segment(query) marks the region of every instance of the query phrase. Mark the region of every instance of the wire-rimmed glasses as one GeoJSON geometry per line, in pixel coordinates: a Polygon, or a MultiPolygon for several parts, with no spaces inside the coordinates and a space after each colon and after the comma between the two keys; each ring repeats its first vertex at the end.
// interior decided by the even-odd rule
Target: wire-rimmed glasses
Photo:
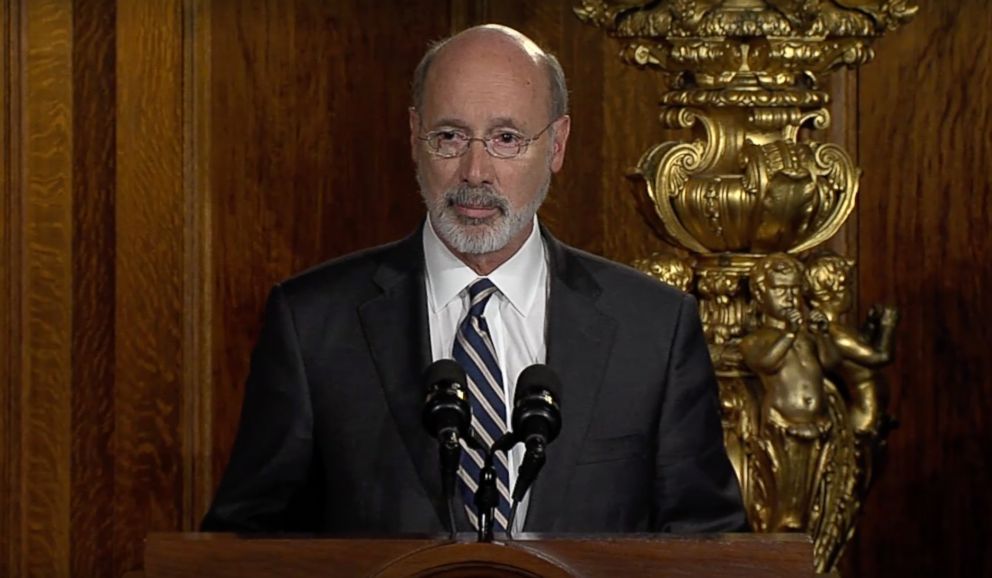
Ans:
{"type": "Polygon", "coordinates": [[[426,143],[428,151],[434,156],[447,159],[459,157],[465,154],[473,141],[481,141],[488,154],[496,158],[505,159],[514,158],[524,153],[530,144],[539,139],[558,119],[550,122],[540,131],[532,137],[528,137],[516,131],[508,129],[503,129],[489,136],[483,137],[472,137],[463,130],[454,128],[432,131],[422,135],[418,135],[418,139],[426,143]]]}

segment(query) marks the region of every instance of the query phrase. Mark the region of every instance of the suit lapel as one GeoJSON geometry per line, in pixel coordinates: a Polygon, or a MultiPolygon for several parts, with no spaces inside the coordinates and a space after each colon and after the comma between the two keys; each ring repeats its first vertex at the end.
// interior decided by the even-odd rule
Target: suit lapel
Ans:
{"type": "Polygon", "coordinates": [[[524,528],[529,531],[553,531],[558,518],[567,506],[563,501],[586,435],[614,339],[617,321],[599,310],[595,303],[602,289],[586,269],[566,248],[545,232],[550,256],[550,293],[548,305],[547,363],[556,373],[562,382],[561,405],[563,426],[559,438],[548,448],[546,465],[534,485],[524,528]]]}
{"type": "Polygon", "coordinates": [[[438,450],[437,442],[429,436],[422,426],[421,419],[424,400],[421,376],[432,359],[429,343],[429,331],[423,273],[424,269],[421,228],[417,233],[402,241],[381,262],[373,278],[383,292],[359,307],[361,321],[389,408],[427,494],[438,516],[439,523],[447,518],[447,506],[443,499],[440,482],[438,450]]]}

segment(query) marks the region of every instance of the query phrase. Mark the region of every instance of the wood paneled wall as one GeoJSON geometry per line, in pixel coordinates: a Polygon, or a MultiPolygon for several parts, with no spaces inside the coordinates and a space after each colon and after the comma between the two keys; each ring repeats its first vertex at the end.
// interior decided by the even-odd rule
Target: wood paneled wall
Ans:
{"type": "MultiPolygon", "coordinates": [[[[423,216],[408,148],[406,112],[410,74],[427,43],[473,23],[493,21],[516,27],[557,53],[570,80],[573,129],[566,166],[555,182],[541,217],[565,242],[626,262],[662,247],[635,207],[641,184],[625,176],[647,147],[675,137],[655,121],[664,78],[620,64],[617,43],[573,17],[570,0],[412,0],[399,4],[358,0],[0,0],[0,133],[0,385],[0,576],[117,576],[140,565],[142,537],[150,530],[193,529],[207,506],[236,431],[242,388],[266,293],[273,282],[328,258],[408,234],[423,216]]],[[[836,245],[859,259],[862,309],[877,301],[894,302],[903,312],[897,362],[890,372],[893,409],[902,423],[844,566],[848,576],[980,575],[992,573],[988,498],[992,365],[982,348],[988,339],[992,214],[987,163],[992,156],[989,121],[992,8],[983,0],[923,1],[915,22],[880,41],[876,62],[832,82],[834,127],[828,135],[857,154],[865,171],[858,211],[836,245]]]]}
{"type": "Polygon", "coordinates": [[[5,479],[3,508],[4,544],[15,557],[11,574],[66,576],[69,568],[70,529],[71,387],[72,373],[73,271],[73,143],[72,14],[66,4],[52,0],[4,6],[7,120],[4,165],[8,215],[4,227],[7,286],[4,293],[11,303],[5,341],[8,373],[3,418],[5,479]]]}
{"type": "Polygon", "coordinates": [[[70,518],[68,565],[71,576],[113,576],[115,535],[115,472],[117,459],[127,462],[128,456],[116,450],[115,404],[116,376],[115,322],[117,310],[115,281],[117,233],[115,229],[116,181],[116,63],[115,28],[116,12],[113,3],[90,0],[74,5],[72,77],[73,81],[73,223],[75,230],[73,249],[73,307],[71,403],[70,518]]]}
{"type": "Polygon", "coordinates": [[[896,303],[902,312],[895,363],[889,370],[892,410],[902,424],[890,437],[888,463],[870,497],[860,534],[848,557],[848,567],[859,576],[992,576],[992,357],[987,352],[992,339],[992,176],[992,34],[992,6],[984,0],[922,1],[920,13],[908,27],[879,43],[876,60],[860,73],[858,94],[860,162],[864,170],[859,215],[859,282],[863,307],[881,301],[896,303]]]}

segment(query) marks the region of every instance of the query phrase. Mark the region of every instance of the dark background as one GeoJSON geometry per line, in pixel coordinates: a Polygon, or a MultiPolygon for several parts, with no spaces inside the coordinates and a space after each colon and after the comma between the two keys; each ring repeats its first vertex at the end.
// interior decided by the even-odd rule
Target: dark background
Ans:
{"type": "MultiPolygon", "coordinates": [[[[639,184],[624,177],[650,145],[674,138],[655,122],[665,79],[620,64],[617,43],[576,19],[567,0],[414,0],[371,3],[365,0],[0,0],[0,111],[0,379],[0,576],[116,576],[139,565],[146,532],[193,529],[204,512],[227,457],[236,427],[243,384],[265,294],[273,282],[322,260],[409,233],[423,216],[408,148],[408,79],[427,42],[472,24],[492,21],[515,26],[558,55],[571,82],[573,130],[565,167],[541,216],[564,241],[627,263],[662,246],[634,208],[639,184]]],[[[842,565],[846,576],[991,576],[992,362],[986,350],[990,341],[992,256],[989,161],[992,157],[992,7],[985,0],[921,1],[921,11],[909,25],[879,40],[875,62],[831,80],[833,128],[817,137],[844,144],[864,170],[857,210],[832,246],[858,259],[862,314],[874,302],[895,303],[902,313],[895,364],[890,368],[891,410],[902,424],[891,436],[889,460],[868,500],[863,521],[842,565]]]]}

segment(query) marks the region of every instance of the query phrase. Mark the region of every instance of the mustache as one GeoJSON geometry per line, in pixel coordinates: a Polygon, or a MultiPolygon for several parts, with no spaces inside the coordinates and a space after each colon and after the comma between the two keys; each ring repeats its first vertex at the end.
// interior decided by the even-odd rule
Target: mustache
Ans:
{"type": "Polygon", "coordinates": [[[460,205],[486,209],[493,208],[499,209],[501,213],[507,214],[509,210],[509,203],[507,199],[498,193],[489,185],[474,186],[462,184],[457,187],[452,189],[445,193],[444,200],[447,206],[460,205]]]}

